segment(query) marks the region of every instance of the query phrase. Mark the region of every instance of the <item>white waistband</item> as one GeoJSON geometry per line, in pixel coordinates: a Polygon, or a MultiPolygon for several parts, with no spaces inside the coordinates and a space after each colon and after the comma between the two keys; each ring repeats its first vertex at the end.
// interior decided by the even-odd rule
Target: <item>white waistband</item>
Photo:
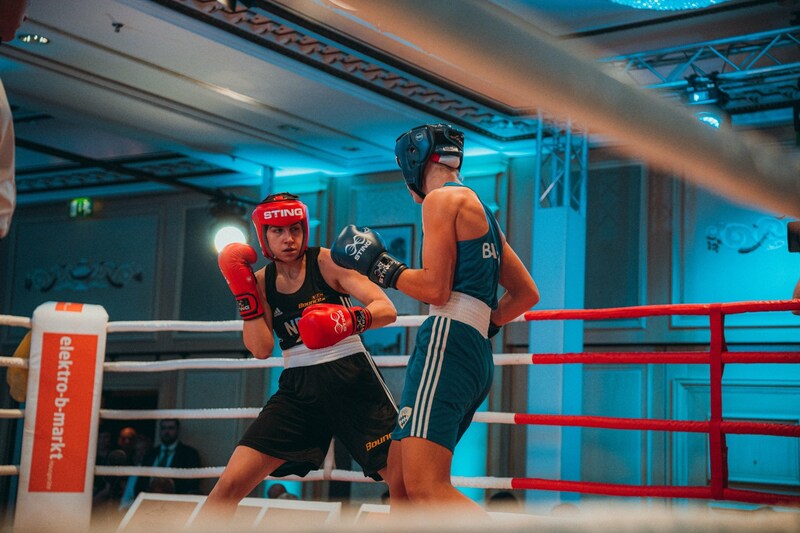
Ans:
{"type": "Polygon", "coordinates": [[[336,360],[360,352],[367,352],[359,336],[351,335],[332,346],[324,348],[312,350],[301,344],[283,351],[284,368],[290,368],[316,365],[336,360]]]}
{"type": "Polygon", "coordinates": [[[429,315],[442,316],[468,324],[474,328],[485,337],[487,337],[491,310],[489,306],[480,300],[476,298],[460,292],[451,292],[450,298],[446,304],[442,306],[437,306],[431,305],[429,309],[429,315]]]}

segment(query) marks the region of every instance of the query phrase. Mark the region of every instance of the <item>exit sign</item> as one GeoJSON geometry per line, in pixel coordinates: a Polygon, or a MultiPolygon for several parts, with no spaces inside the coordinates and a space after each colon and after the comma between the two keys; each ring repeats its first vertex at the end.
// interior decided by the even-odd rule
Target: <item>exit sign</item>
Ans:
{"type": "Polygon", "coordinates": [[[69,201],[69,214],[70,218],[89,217],[93,212],[94,204],[93,199],[86,197],[81,198],[75,198],[69,201]]]}

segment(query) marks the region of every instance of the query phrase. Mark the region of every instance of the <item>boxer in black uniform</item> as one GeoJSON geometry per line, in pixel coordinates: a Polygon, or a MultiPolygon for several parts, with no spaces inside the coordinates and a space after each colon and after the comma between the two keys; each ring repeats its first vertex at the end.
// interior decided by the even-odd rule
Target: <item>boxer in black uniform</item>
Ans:
{"type": "Polygon", "coordinates": [[[219,255],[220,268],[236,299],[242,319],[244,344],[256,358],[268,358],[273,352],[273,331],[279,337],[285,368],[280,377],[279,388],[244,435],[203,507],[202,516],[217,519],[232,516],[240,500],[248,494],[267,476],[303,475],[321,466],[333,436],[346,446],[366,475],[377,479],[386,478],[388,448],[397,413],[396,405],[378,370],[358,335],[371,327],[381,327],[396,320],[396,310],[387,296],[364,276],[334,264],[327,248],[308,247],[308,218],[306,206],[290,193],[280,193],[268,197],[256,207],[252,215],[264,256],[272,262],[254,274],[251,265],[258,259],[255,250],[246,244],[229,244],[219,255]],[[351,306],[350,293],[362,303],[363,307],[351,306]]]}

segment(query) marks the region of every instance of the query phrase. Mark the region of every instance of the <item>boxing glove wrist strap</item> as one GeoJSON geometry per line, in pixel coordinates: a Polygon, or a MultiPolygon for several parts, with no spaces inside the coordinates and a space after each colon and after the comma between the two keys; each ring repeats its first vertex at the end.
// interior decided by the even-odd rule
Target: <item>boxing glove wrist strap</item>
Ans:
{"type": "Polygon", "coordinates": [[[372,266],[368,276],[370,280],[383,288],[396,288],[397,282],[399,275],[408,267],[387,253],[383,253],[372,266]]]}
{"type": "Polygon", "coordinates": [[[354,334],[360,334],[370,328],[372,320],[372,314],[367,308],[356,306],[349,309],[353,317],[354,334]]]}
{"type": "Polygon", "coordinates": [[[261,317],[264,313],[264,311],[257,296],[252,293],[236,294],[235,297],[240,315],[243,320],[252,320],[261,317]]]}

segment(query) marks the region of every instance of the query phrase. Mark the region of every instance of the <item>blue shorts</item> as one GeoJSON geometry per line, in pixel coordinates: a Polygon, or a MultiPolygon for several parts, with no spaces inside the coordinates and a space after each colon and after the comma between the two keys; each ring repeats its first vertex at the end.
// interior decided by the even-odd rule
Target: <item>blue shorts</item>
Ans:
{"type": "Polygon", "coordinates": [[[439,444],[452,451],[470,424],[475,412],[488,394],[492,381],[494,368],[490,341],[470,325],[443,316],[430,316],[421,325],[416,336],[415,347],[408,364],[396,427],[391,435],[394,440],[401,440],[406,437],[419,437],[439,444]]]}

